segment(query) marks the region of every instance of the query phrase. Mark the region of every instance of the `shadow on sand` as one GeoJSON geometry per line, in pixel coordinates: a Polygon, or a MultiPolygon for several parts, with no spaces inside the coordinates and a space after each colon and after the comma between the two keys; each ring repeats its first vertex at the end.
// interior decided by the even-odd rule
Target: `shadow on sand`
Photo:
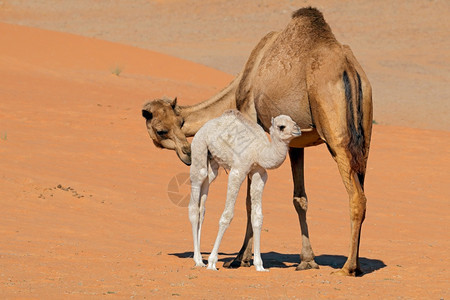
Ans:
{"type": "MultiPolygon", "coordinates": [[[[261,253],[265,268],[295,268],[299,263],[300,258],[298,254],[284,254],[276,252],[261,253]]],[[[315,261],[321,266],[328,266],[334,269],[338,269],[342,268],[347,258],[347,257],[340,255],[332,255],[324,254],[316,256],[315,261]]],[[[382,260],[360,257],[360,262],[363,275],[371,273],[387,266],[382,260]]],[[[219,256],[228,256],[218,260],[225,263],[233,260],[238,253],[219,253],[219,256]]],[[[192,259],[193,255],[193,252],[186,252],[182,253],[172,253],[168,254],[182,258],[187,258],[192,259]]],[[[201,252],[204,257],[210,254],[206,252],[201,252]]]]}

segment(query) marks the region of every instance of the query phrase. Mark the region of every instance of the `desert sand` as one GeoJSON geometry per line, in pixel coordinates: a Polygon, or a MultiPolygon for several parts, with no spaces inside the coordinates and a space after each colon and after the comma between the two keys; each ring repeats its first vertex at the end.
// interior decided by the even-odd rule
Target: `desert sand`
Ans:
{"type": "MultiPolygon", "coordinates": [[[[66,6],[45,1],[0,1],[0,221],[0,298],[60,298],[68,295],[84,298],[106,295],[124,298],[402,298],[449,299],[449,264],[450,186],[448,180],[450,135],[448,122],[449,66],[448,18],[435,19],[449,14],[446,1],[409,1],[407,7],[393,3],[391,11],[377,9],[378,2],[357,2],[320,1],[315,5],[321,8],[340,41],[351,45],[374,85],[375,121],[366,185],[368,212],[363,228],[360,255],[364,276],[356,278],[339,277],[329,274],[344,264],[349,238],[348,199],[335,164],[323,146],[306,149],[306,184],[310,203],[308,213],[311,241],[321,269],[296,272],[301,244],[299,227],[292,201],[292,183],[288,162],[270,173],[263,200],[264,220],[261,248],[264,265],[271,272],[258,274],[254,268],[224,269],[221,262],[230,260],[240,248],[245,228],[244,187],[236,205],[236,215],[222,242],[218,272],[193,268],[191,231],[184,199],[190,193],[186,178],[189,168],[180,162],[173,151],[157,149],[148,137],[140,111],[145,100],[163,96],[178,96],[180,104],[192,104],[207,98],[220,90],[231,80],[256,40],[269,30],[283,27],[293,9],[311,2],[287,1],[278,5],[273,1],[238,6],[236,1],[213,1],[207,6],[184,1],[154,1],[112,2],[66,1],[66,6]],[[374,37],[364,35],[374,29],[374,37]]],[[[212,247],[224,201],[227,176],[223,171],[211,189],[202,239],[205,260],[212,247]]]]}
{"type": "Polygon", "coordinates": [[[289,22],[291,11],[310,5],[320,8],[340,43],[349,44],[368,76],[374,89],[374,118],[378,124],[450,131],[450,38],[450,1],[444,0],[377,1],[301,0],[290,0],[286,1],[272,0],[257,1],[223,0],[202,1],[190,0],[151,1],[147,0],[119,1],[102,1],[80,0],[74,1],[0,0],[0,21],[77,34],[127,44],[172,55],[215,68],[234,75],[240,71],[250,52],[261,37],[270,31],[281,30],[289,22]]]}

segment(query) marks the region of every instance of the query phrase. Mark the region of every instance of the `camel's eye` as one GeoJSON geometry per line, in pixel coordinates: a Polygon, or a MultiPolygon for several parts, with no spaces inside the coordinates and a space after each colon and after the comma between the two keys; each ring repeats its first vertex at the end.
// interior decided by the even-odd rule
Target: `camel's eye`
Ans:
{"type": "Polygon", "coordinates": [[[157,133],[159,136],[164,136],[169,132],[166,130],[158,130],[157,133]]]}
{"type": "Polygon", "coordinates": [[[279,125],[279,130],[281,131],[285,131],[284,130],[286,126],[282,125],[280,127],[279,125]]]}
{"type": "Polygon", "coordinates": [[[183,118],[183,120],[181,122],[180,128],[182,128],[185,122],[183,118]]]}

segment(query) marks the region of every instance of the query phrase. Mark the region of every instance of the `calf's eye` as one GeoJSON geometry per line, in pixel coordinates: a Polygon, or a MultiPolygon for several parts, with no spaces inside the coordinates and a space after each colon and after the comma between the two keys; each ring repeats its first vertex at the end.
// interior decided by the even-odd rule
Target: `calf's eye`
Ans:
{"type": "Polygon", "coordinates": [[[286,126],[282,125],[280,127],[279,125],[279,130],[281,131],[285,131],[284,130],[286,126]]]}

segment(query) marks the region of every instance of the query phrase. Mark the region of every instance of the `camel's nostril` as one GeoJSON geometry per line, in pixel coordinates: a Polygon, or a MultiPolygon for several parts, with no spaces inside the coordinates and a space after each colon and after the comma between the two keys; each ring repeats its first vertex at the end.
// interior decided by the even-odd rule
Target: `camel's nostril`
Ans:
{"type": "Polygon", "coordinates": [[[190,147],[183,147],[182,150],[183,153],[189,156],[191,156],[191,151],[190,147]]]}

